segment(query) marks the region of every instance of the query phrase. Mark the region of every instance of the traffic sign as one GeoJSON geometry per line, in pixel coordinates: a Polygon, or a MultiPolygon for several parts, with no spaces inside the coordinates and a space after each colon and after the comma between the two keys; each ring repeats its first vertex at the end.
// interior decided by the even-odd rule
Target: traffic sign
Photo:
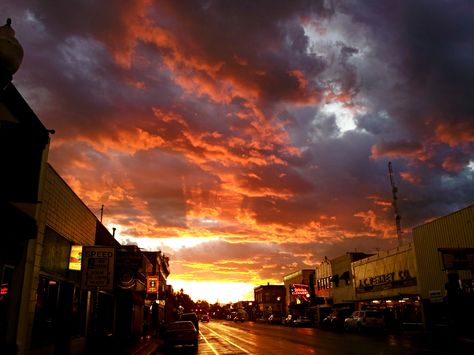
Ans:
{"type": "Polygon", "coordinates": [[[82,289],[91,289],[100,288],[106,290],[112,290],[113,288],[114,271],[115,263],[115,248],[111,247],[89,246],[84,246],[82,253],[82,289]]]}

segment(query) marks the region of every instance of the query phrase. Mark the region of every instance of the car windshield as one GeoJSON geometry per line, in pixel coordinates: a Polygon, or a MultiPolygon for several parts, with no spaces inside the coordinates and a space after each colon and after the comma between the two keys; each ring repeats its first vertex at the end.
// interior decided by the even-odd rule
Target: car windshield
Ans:
{"type": "Polygon", "coordinates": [[[172,323],[168,326],[168,330],[195,330],[195,328],[192,322],[190,321],[181,321],[172,323]]]}

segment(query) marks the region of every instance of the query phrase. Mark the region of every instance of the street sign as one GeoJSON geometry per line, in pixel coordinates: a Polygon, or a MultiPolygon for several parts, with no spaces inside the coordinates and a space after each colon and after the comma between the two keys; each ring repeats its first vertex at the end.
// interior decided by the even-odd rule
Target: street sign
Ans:
{"type": "Polygon", "coordinates": [[[81,267],[82,271],[82,289],[92,289],[99,288],[107,290],[113,290],[114,269],[115,263],[115,249],[112,247],[84,246],[82,252],[82,263],[81,267]]]}

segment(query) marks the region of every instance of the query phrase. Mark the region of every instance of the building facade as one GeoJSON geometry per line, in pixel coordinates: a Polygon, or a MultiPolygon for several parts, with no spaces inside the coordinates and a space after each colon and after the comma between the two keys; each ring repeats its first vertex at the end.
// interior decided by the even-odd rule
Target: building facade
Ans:
{"type": "Polygon", "coordinates": [[[297,316],[309,316],[312,311],[310,307],[316,303],[315,282],[315,269],[303,269],[294,272],[283,277],[286,296],[286,313],[297,316]]]}
{"type": "Polygon", "coordinates": [[[261,285],[255,288],[254,289],[254,305],[255,311],[252,312],[252,317],[255,319],[268,319],[269,316],[272,315],[280,318],[286,316],[286,290],[284,285],[272,285],[268,284],[266,285],[261,285]]]}
{"type": "Polygon", "coordinates": [[[16,353],[17,334],[28,321],[25,317],[27,313],[22,301],[27,301],[29,296],[23,294],[24,286],[31,278],[32,272],[27,267],[29,262],[34,256],[36,240],[38,233],[38,215],[40,207],[41,184],[44,167],[49,147],[49,133],[13,85],[0,77],[1,84],[0,93],[0,163],[2,170],[0,177],[0,233],[2,240],[2,248],[0,248],[0,280],[1,284],[0,305],[0,347],[8,353],[16,353]]]}

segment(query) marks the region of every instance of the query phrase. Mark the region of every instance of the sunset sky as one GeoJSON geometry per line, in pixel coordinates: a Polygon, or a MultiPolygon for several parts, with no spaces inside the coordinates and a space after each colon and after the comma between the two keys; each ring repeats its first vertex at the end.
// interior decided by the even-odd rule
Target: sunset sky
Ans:
{"type": "Polygon", "coordinates": [[[350,251],[373,252],[398,245],[387,164],[392,161],[404,239],[410,240],[411,228],[474,203],[474,4],[473,0],[365,1],[230,1],[77,1],[1,1],[2,22],[9,17],[26,54],[13,82],[47,128],[54,129],[48,160],[98,218],[104,204],[103,222],[110,230],[117,227],[116,238],[123,244],[135,244],[146,250],[161,250],[170,257],[170,284],[197,299],[223,302],[252,299],[255,285],[281,282],[284,275],[303,268],[313,268],[326,257],[333,258],[350,251]]]}

